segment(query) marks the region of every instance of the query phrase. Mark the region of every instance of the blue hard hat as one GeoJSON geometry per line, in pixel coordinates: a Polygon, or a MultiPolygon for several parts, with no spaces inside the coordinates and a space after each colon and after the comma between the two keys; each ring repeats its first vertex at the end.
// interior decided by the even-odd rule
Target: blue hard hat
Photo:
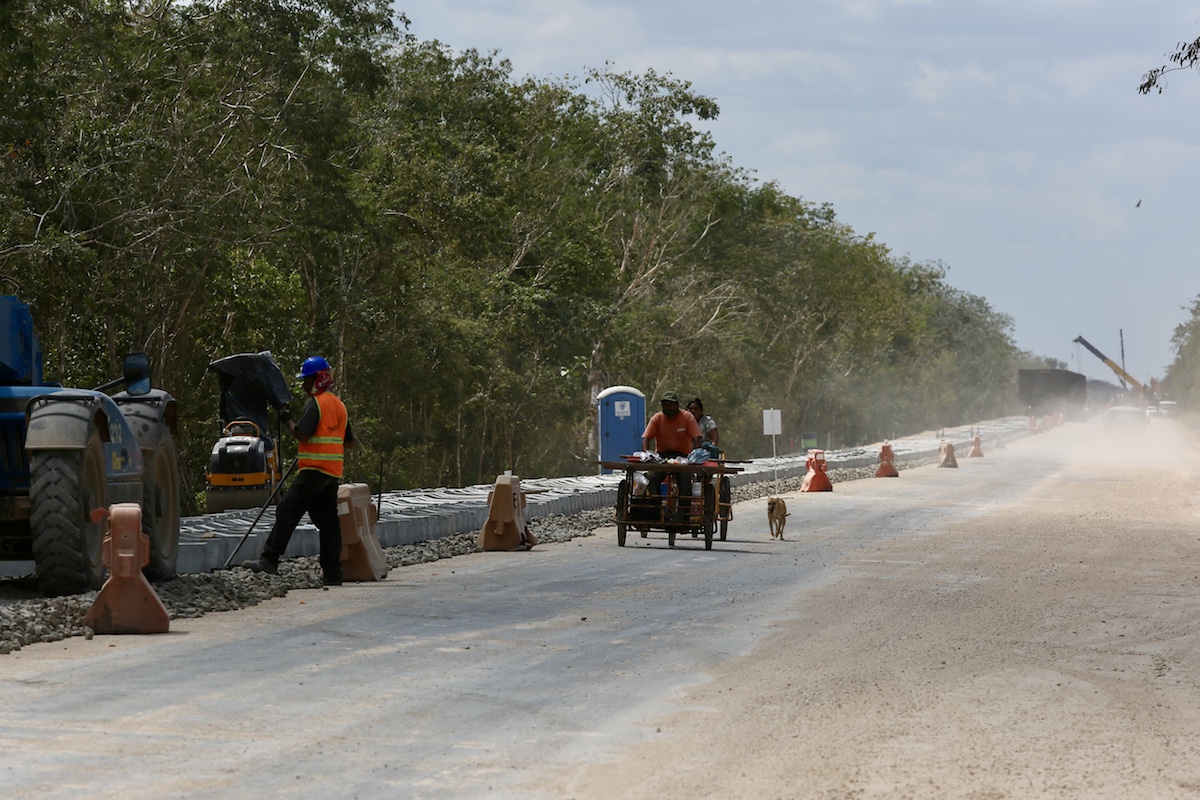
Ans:
{"type": "Polygon", "coordinates": [[[300,373],[295,376],[297,379],[309,377],[323,371],[329,371],[330,367],[326,359],[320,356],[310,356],[303,362],[300,373]]]}

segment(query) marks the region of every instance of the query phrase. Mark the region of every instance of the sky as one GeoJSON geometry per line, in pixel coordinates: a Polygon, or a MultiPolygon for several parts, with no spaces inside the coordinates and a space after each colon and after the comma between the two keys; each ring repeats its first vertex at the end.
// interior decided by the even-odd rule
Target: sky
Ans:
{"type": "Polygon", "coordinates": [[[1015,344],[1094,378],[1116,381],[1111,369],[1072,341],[1080,335],[1142,382],[1162,377],[1174,357],[1170,339],[1200,292],[1200,273],[1194,263],[1200,239],[1200,73],[1170,74],[1164,93],[1142,96],[1135,91],[1148,69],[1164,64],[1179,42],[1200,38],[1200,0],[747,0],[398,0],[394,6],[411,20],[410,34],[460,50],[494,51],[512,63],[513,78],[582,79],[588,68],[610,65],[617,72],[668,72],[719,103],[719,119],[693,124],[712,133],[718,150],[760,182],[774,182],[789,195],[832,205],[839,219],[862,235],[873,233],[895,256],[946,266],[949,285],[987,299],[992,308],[1012,318],[1015,344]]]}

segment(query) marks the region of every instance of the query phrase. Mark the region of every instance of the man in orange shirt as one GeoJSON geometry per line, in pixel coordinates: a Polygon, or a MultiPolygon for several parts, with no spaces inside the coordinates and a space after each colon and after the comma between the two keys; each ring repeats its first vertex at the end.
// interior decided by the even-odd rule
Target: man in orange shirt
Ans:
{"type": "MultiPolygon", "coordinates": [[[[650,450],[650,442],[654,441],[658,454],[666,458],[686,456],[701,443],[702,439],[698,423],[692,414],[680,408],[678,396],[674,391],[666,391],[661,398],[661,411],[651,417],[642,435],[642,450],[650,450]]],[[[650,472],[648,476],[648,494],[656,499],[661,496],[661,484],[666,474],[650,472]]],[[[693,491],[689,475],[681,475],[678,483],[679,497],[690,498],[693,491]]],[[[686,517],[686,513],[681,509],[675,514],[686,517]]],[[[682,502],[680,507],[687,507],[682,502]]]]}
{"type": "Polygon", "coordinates": [[[244,562],[243,566],[255,572],[278,573],[278,564],[300,519],[306,513],[319,532],[320,556],[324,585],[340,585],[342,581],[341,554],[341,532],[337,509],[338,485],[343,474],[344,452],[354,446],[354,438],[343,402],[332,392],[333,381],[329,364],[322,356],[306,358],[297,377],[301,378],[308,398],[298,421],[288,420],[287,429],[299,440],[297,462],[299,473],[277,506],[274,524],[265,544],[260,558],[244,562]]]}

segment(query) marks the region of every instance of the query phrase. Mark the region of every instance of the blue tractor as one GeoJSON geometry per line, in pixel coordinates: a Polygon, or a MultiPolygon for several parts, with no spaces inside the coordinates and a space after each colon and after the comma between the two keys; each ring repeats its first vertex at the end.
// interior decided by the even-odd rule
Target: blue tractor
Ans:
{"type": "Polygon", "coordinates": [[[144,572],[155,580],[175,575],[179,547],[180,475],[174,439],[177,431],[175,399],[164,391],[151,388],[149,359],[143,352],[125,356],[123,376],[93,390],[71,389],[43,381],[42,355],[28,306],[13,296],[0,296],[0,560],[35,562],[39,588],[48,595],[72,594],[100,588],[107,572],[101,557],[103,524],[91,521],[91,510],[123,502],[139,502],[143,511],[143,530],[151,539],[151,558],[144,572]]]}

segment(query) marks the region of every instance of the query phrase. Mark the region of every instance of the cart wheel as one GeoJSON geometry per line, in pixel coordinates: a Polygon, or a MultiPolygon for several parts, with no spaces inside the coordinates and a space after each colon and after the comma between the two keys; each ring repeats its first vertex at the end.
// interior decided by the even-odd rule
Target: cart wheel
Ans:
{"type": "Polygon", "coordinates": [[[624,479],[620,481],[616,506],[616,514],[617,542],[619,546],[624,547],[626,542],[626,525],[625,521],[629,515],[629,485],[627,480],[624,479]]]}
{"type": "Polygon", "coordinates": [[[732,516],[731,491],[730,481],[728,476],[723,476],[720,480],[719,498],[720,518],[720,526],[719,537],[721,541],[725,541],[728,527],[728,523],[732,516]]]}

